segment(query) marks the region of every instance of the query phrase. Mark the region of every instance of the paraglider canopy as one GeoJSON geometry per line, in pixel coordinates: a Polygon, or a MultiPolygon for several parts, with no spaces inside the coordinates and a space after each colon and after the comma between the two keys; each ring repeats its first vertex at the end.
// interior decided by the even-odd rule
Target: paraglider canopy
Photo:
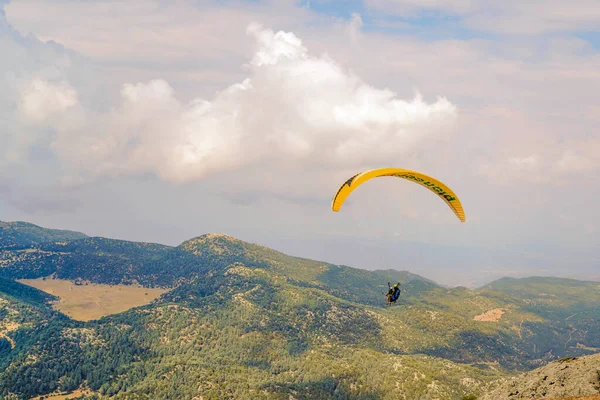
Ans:
{"type": "Polygon", "coordinates": [[[462,223],[466,221],[465,214],[461,203],[457,196],[451,189],[441,182],[432,177],[426,175],[419,172],[405,169],[395,168],[381,168],[362,172],[348,179],[339,189],[332,201],[332,210],[338,212],[346,199],[357,187],[369,180],[375,178],[388,176],[402,178],[419,184],[425,187],[445,201],[462,223]]]}

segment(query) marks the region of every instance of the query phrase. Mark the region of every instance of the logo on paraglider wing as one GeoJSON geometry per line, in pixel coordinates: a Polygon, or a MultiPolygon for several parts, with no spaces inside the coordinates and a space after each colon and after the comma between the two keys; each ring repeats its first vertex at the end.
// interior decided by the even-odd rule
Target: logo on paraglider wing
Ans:
{"type": "Polygon", "coordinates": [[[409,179],[428,187],[432,190],[436,192],[442,197],[444,197],[448,202],[456,200],[456,198],[447,193],[441,188],[435,184],[424,180],[425,179],[408,174],[398,174],[397,177],[409,179]]]}
{"type": "Polygon", "coordinates": [[[344,185],[347,185],[349,188],[351,185],[351,184],[353,181],[359,174],[357,174],[353,176],[346,181],[344,185]]]}
{"type": "Polygon", "coordinates": [[[338,196],[345,186],[351,187],[351,185],[353,181],[360,173],[358,173],[350,178],[342,185],[341,185],[336,194],[333,201],[332,206],[333,207],[336,200],[338,196]]]}

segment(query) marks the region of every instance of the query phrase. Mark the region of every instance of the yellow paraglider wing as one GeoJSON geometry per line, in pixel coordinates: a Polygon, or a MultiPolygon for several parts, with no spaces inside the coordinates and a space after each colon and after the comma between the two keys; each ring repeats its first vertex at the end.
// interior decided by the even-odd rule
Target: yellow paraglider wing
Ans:
{"type": "Polygon", "coordinates": [[[434,178],[415,171],[397,168],[383,168],[363,172],[356,175],[347,180],[340,188],[334,197],[332,203],[332,210],[338,212],[348,196],[359,186],[370,179],[387,176],[391,176],[406,179],[422,185],[437,195],[444,200],[462,222],[466,221],[464,211],[461,202],[453,191],[443,183],[434,178]]]}

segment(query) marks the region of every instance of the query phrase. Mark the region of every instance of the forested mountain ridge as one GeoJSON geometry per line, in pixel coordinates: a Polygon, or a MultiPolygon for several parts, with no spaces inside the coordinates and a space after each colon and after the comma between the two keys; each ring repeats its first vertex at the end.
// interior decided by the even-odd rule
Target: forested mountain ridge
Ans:
{"type": "Polygon", "coordinates": [[[26,300],[36,294],[19,297],[10,285],[0,286],[0,312],[22,321],[4,333],[9,343],[0,354],[0,396],[28,397],[58,390],[70,391],[81,387],[118,398],[301,398],[422,398],[459,399],[467,395],[483,393],[495,379],[519,370],[534,368],[561,357],[590,354],[600,349],[600,299],[596,283],[554,279],[548,289],[546,278],[498,281],[480,289],[445,288],[409,272],[360,270],[291,256],[221,234],[210,234],[191,239],[176,247],[88,237],[67,242],[48,242],[0,252],[0,275],[8,279],[49,276],[100,283],[133,283],[169,287],[170,291],[148,305],[86,323],[72,320],[50,309],[47,298],[33,305],[26,300]],[[382,292],[387,288],[387,280],[402,280],[403,293],[397,305],[386,309],[382,292]]]}
{"type": "MultiPolygon", "coordinates": [[[[238,261],[249,266],[268,269],[298,283],[322,287],[365,304],[381,304],[381,292],[387,289],[385,279],[400,280],[406,283],[406,291],[416,286],[421,291],[439,286],[433,282],[406,271],[368,271],[290,256],[263,246],[242,241],[223,234],[206,234],[186,241],[175,247],[157,244],[134,242],[96,237],[89,237],[71,241],[45,242],[16,249],[6,249],[0,252],[0,276],[13,279],[34,278],[49,276],[72,280],[84,280],[95,283],[118,284],[138,283],[150,287],[172,287],[210,272],[219,271],[238,261]]],[[[0,234],[0,246],[6,240],[0,234]]]]}
{"type": "Polygon", "coordinates": [[[10,222],[0,221],[0,249],[32,245],[46,242],[67,241],[85,238],[88,235],[78,232],[45,228],[29,223],[20,221],[10,222]]]}

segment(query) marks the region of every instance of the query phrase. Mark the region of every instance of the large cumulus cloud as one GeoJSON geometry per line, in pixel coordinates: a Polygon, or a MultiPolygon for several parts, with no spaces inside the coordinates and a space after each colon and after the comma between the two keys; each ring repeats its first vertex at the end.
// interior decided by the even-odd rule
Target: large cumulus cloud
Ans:
{"type": "MultiPolygon", "coordinates": [[[[402,100],[390,90],[371,86],[327,56],[313,56],[293,32],[275,32],[253,22],[246,31],[255,39],[256,52],[245,68],[249,77],[220,91],[211,99],[198,98],[186,103],[181,102],[169,83],[159,78],[148,82],[126,83],[121,88],[119,102],[108,109],[95,106],[96,99],[80,95],[79,81],[71,81],[67,72],[74,62],[67,52],[58,52],[51,61],[52,73],[48,72],[48,63],[23,73],[20,65],[4,65],[13,82],[8,99],[14,106],[9,117],[14,128],[9,134],[4,158],[13,164],[21,161],[34,146],[42,146],[53,155],[58,166],[57,177],[61,182],[85,182],[96,177],[152,173],[164,180],[182,182],[205,178],[211,174],[266,162],[318,166],[358,166],[389,161],[411,150],[432,136],[447,134],[457,114],[457,107],[443,97],[429,104],[417,93],[413,99],[402,100]]],[[[12,46],[10,53],[31,51],[32,45],[13,41],[3,46],[12,46]]],[[[43,48],[41,42],[35,42],[36,48],[43,48]]]]}

